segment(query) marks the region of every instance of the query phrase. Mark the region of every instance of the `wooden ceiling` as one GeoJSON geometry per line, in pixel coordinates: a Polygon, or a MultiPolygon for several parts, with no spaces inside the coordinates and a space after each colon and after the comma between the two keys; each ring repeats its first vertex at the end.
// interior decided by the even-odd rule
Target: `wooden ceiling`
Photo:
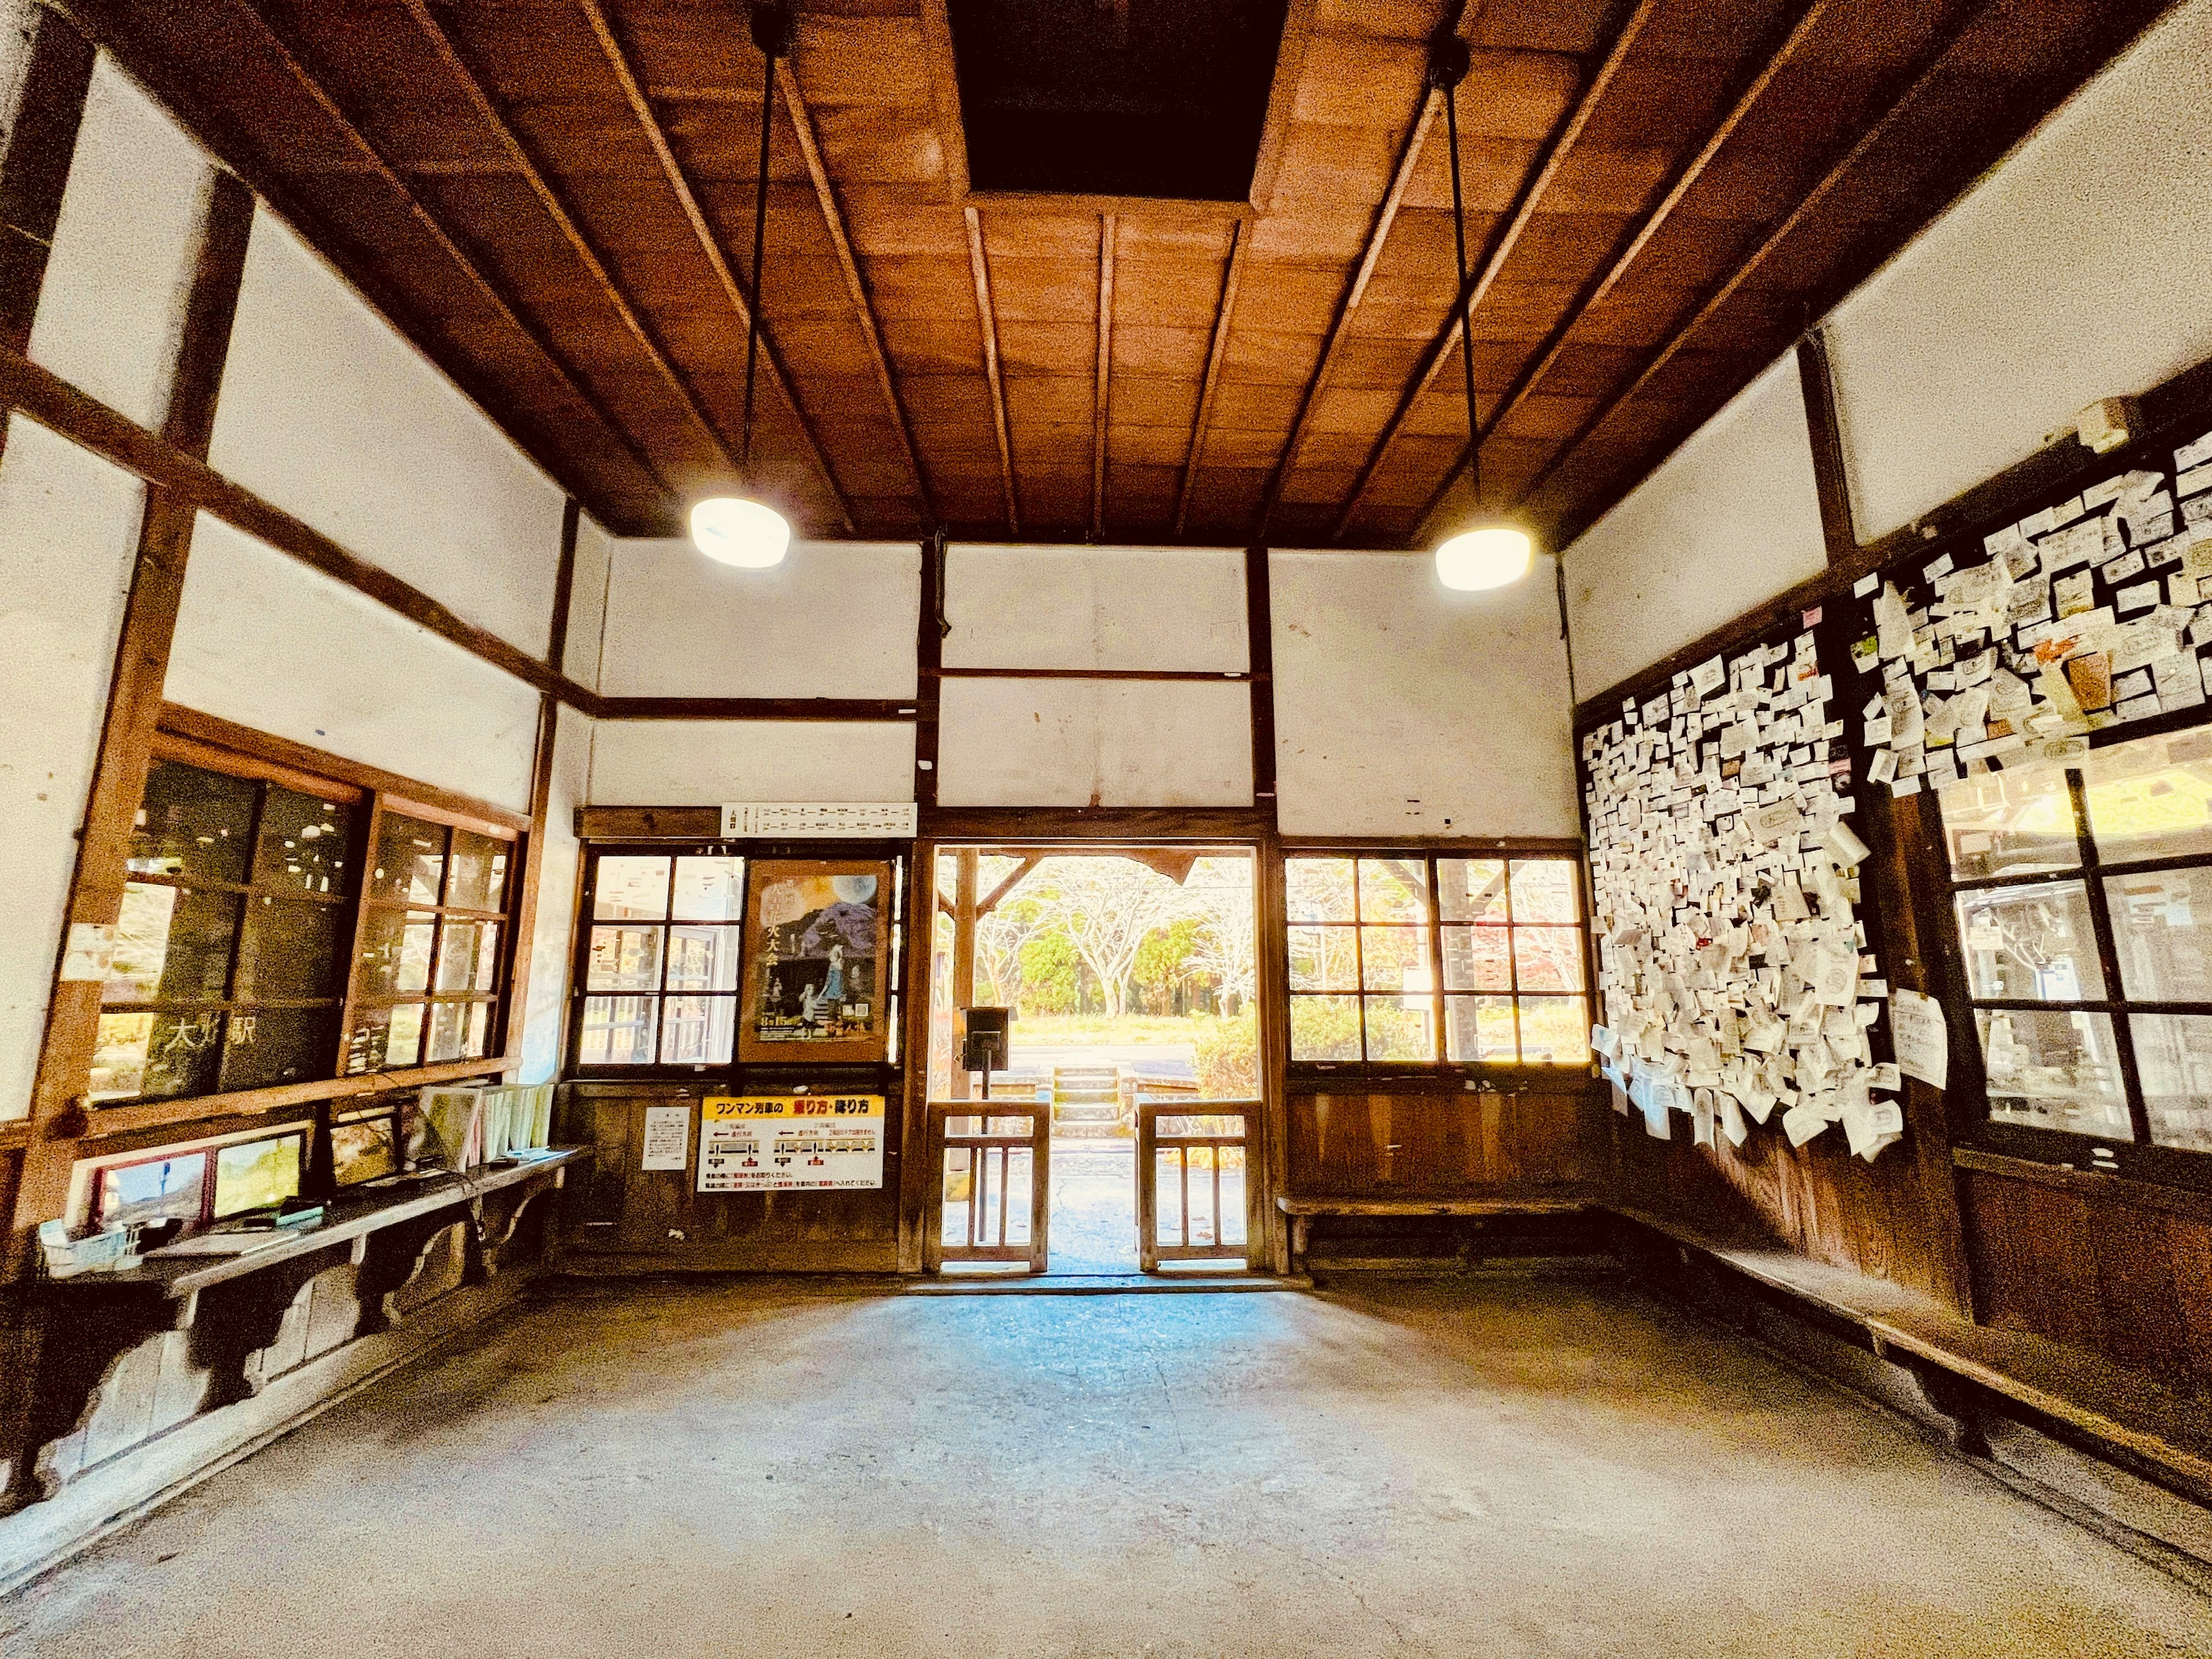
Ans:
{"type": "MultiPolygon", "coordinates": [[[[757,475],[813,536],[909,537],[939,522],[967,538],[1403,547],[1464,499],[1467,446],[1443,104],[1424,87],[1425,40],[1447,20],[1446,0],[1291,0],[1248,203],[971,192],[946,0],[806,0],[774,111],[757,475]]],[[[66,0],[66,9],[330,257],[611,530],[668,534],[690,500],[735,481],[762,71],[740,0],[66,0]]],[[[1474,56],[1459,97],[1486,493],[1563,545],[2165,8],[2146,0],[1471,0],[1454,25],[1474,56]]],[[[1140,28],[1147,0],[1092,0],[1140,28]]]]}

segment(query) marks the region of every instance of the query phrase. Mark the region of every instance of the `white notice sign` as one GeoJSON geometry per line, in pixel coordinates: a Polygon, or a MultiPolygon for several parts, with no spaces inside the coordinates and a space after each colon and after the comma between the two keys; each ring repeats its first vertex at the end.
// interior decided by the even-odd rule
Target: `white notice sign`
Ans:
{"type": "Polygon", "coordinates": [[[687,1166],[690,1137],[691,1115],[689,1105],[665,1105],[646,1107],[641,1170],[683,1171],[687,1166]]]}
{"type": "Polygon", "coordinates": [[[701,1192],[882,1188],[884,1099],[881,1095],[710,1096],[702,1105],[697,1190],[701,1192]]]}
{"type": "Polygon", "coordinates": [[[1948,1026],[1941,1003],[1924,994],[1900,988],[1893,992],[1890,1000],[1893,1039],[1899,1070],[1941,1089],[1946,1086],[1948,1073],[1948,1026]]]}

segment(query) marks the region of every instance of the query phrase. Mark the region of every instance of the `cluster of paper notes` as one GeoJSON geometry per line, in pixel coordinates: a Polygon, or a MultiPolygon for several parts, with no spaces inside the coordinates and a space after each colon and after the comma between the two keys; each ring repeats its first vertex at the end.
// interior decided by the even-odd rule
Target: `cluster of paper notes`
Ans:
{"type": "Polygon", "coordinates": [[[1871,1036],[1887,996],[1854,908],[1863,846],[1844,819],[1854,806],[1843,720],[1829,716],[1834,690],[1810,632],[1678,674],[1670,690],[1584,737],[1583,747],[1602,1015],[1591,1040],[1623,1109],[1640,1109],[1653,1135],[1669,1138],[1669,1111],[1689,1114],[1698,1145],[1741,1144],[1775,1116],[1794,1147],[1840,1122],[1852,1151],[1870,1161],[1902,1134],[1897,1067],[1873,1060],[1871,1036]]]}
{"type": "Polygon", "coordinates": [[[2172,475],[2140,469],[2115,477],[1985,537],[1983,558],[1961,565],[1948,554],[1927,564],[1901,591],[1893,576],[1868,575],[1853,591],[1869,602],[1870,630],[1852,649],[1861,675],[1881,674],[1862,711],[1869,779],[1902,796],[2008,764],[2071,759],[2086,751],[2086,734],[2100,728],[2204,703],[2211,664],[2199,662],[2199,648],[2212,642],[2212,434],[2176,451],[2172,475]]]}

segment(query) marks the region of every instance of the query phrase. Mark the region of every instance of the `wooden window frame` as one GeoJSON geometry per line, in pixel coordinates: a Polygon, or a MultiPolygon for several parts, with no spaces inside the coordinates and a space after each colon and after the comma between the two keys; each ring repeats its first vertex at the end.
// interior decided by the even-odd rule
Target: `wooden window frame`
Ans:
{"type": "MultiPolygon", "coordinates": [[[[1586,857],[1579,844],[1562,842],[1424,842],[1413,843],[1334,838],[1284,842],[1279,852],[1286,888],[1289,864],[1302,858],[1422,860],[1426,881],[1426,919],[1420,922],[1371,925],[1358,919],[1356,864],[1354,921],[1312,924],[1286,918],[1282,963],[1286,1082],[1291,1089],[1309,1092],[1317,1085],[1334,1086],[1346,1080],[1389,1085],[1443,1081],[1469,1088],[1559,1087],[1565,1079],[1591,1076],[1596,1059],[1563,1062],[1454,1060],[1448,1057],[1447,997],[1504,994],[1513,1000],[1517,1044],[1522,993],[1517,985],[1517,955],[1510,946],[1516,923],[1491,924],[1450,922],[1441,917],[1439,862],[1445,860],[1498,860],[1510,866],[1514,860],[1558,860],[1571,867],[1577,915],[1573,924],[1524,924],[1572,928],[1580,937],[1584,1012],[1596,1008],[1586,857]],[[1364,931],[1370,926],[1396,926],[1425,932],[1436,1010],[1431,1058],[1407,1061],[1365,1059],[1365,998],[1377,994],[1365,990],[1295,990],[1289,988],[1288,933],[1302,927],[1336,927],[1349,930],[1355,941],[1355,976],[1364,981],[1364,931]],[[1504,993],[1448,993],[1443,987],[1443,939],[1447,927],[1496,926],[1507,937],[1509,971],[1514,988],[1504,993]],[[1328,1060],[1296,1058],[1291,1015],[1300,998],[1347,995],[1361,1002],[1362,1059],[1328,1060]]],[[[1530,992],[1529,997],[1572,997],[1574,992],[1530,992]]]]}

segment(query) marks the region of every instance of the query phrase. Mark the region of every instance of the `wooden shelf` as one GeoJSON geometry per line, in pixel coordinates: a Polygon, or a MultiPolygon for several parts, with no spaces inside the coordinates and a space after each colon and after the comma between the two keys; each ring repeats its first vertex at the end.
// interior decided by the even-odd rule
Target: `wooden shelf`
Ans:
{"type": "Polygon", "coordinates": [[[321,1224],[263,1249],[237,1256],[149,1259],[135,1268],[43,1281],[45,1293],[70,1298],[90,1293],[127,1291],[179,1300],[211,1287],[555,1171],[592,1155],[591,1147],[557,1148],[512,1164],[485,1166],[463,1176],[445,1174],[378,1188],[370,1195],[332,1200],[321,1224]]]}
{"type": "Polygon", "coordinates": [[[1286,1216],[1368,1216],[1371,1217],[1547,1215],[1579,1212],[1591,1208],[1598,1200],[1590,1195],[1550,1197],[1535,1195],[1469,1198],[1385,1200],[1281,1195],[1276,1200],[1277,1206],[1286,1216]]]}

